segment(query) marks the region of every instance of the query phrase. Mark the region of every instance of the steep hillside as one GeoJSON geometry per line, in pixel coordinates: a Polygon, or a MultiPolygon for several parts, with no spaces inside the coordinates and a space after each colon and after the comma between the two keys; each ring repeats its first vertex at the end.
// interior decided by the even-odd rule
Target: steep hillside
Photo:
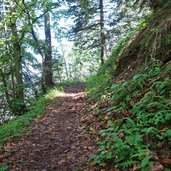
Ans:
{"type": "MultiPolygon", "coordinates": [[[[112,85],[115,81],[118,82],[130,79],[138,72],[143,70],[147,66],[156,59],[158,59],[164,65],[171,60],[171,18],[170,5],[168,5],[167,8],[161,10],[161,9],[150,15],[146,17],[136,30],[131,33],[124,39],[120,42],[106,62],[99,70],[98,75],[98,79],[97,77],[91,78],[88,85],[88,89],[90,89],[98,86],[102,88],[112,85]],[[93,86],[95,83],[97,86],[93,86]]],[[[97,87],[97,91],[100,89],[97,87]]]]}
{"type": "Polygon", "coordinates": [[[89,96],[95,99],[99,99],[97,106],[98,108],[98,114],[94,116],[96,122],[89,122],[90,130],[95,130],[99,148],[97,153],[93,158],[94,164],[106,170],[114,169],[125,170],[151,170],[155,171],[171,169],[171,126],[171,66],[171,16],[170,7],[158,11],[146,19],[141,25],[141,30],[133,36],[131,35],[120,43],[108,60],[99,70],[98,75],[90,79],[87,86],[90,91],[89,96]]]}
{"type": "Polygon", "coordinates": [[[129,73],[132,73],[131,76],[136,73],[138,69],[145,65],[153,58],[160,60],[163,64],[164,64],[171,60],[171,48],[170,50],[171,42],[171,17],[170,8],[168,9],[163,10],[156,12],[158,13],[152,15],[147,23],[146,22],[147,26],[136,35],[132,40],[128,46],[129,47],[125,47],[120,55],[119,59],[117,62],[117,68],[115,72],[115,76],[118,76],[117,80],[130,78],[129,73]]]}

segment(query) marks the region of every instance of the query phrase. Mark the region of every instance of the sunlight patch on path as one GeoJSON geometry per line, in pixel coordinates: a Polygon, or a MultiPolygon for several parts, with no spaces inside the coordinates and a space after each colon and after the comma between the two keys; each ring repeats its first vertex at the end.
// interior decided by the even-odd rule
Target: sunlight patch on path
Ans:
{"type": "Polygon", "coordinates": [[[86,95],[86,93],[84,92],[75,93],[71,93],[59,92],[61,93],[57,93],[56,97],[70,97],[74,99],[80,98],[81,97],[85,97],[86,95]]]}

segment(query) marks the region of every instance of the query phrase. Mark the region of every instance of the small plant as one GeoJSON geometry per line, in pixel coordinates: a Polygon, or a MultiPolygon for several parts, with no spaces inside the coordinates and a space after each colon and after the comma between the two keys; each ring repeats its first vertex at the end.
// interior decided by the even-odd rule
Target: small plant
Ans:
{"type": "Polygon", "coordinates": [[[8,170],[8,166],[6,165],[1,165],[0,163],[0,171],[7,171],[8,170]]]}

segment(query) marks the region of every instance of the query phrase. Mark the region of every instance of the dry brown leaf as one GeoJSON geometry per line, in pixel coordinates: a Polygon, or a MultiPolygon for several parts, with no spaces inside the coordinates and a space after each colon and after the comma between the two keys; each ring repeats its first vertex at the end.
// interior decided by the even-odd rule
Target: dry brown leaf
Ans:
{"type": "Polygon", "coordinates": [[[150,166],[150,170],[153,171],[163,171],[164,168],[162,164],[158,162],[157,161],[154,165],[150,166]]]}

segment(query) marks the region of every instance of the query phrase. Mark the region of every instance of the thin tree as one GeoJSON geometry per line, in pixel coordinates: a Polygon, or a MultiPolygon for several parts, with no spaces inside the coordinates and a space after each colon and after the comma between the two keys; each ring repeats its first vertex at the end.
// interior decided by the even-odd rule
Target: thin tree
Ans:
{"type": "Polygon", "coordinates": [[[99,9],[100,7],[100,37],[101,41],[100,39],[101,43],[101,64],[105,64],[104,63],[106,59],[106,52],[107,54],[106,47],[106,40],[104,26],[105,23],[104,18],[104,1],[102,0],[100,0],[99,9]]]}

